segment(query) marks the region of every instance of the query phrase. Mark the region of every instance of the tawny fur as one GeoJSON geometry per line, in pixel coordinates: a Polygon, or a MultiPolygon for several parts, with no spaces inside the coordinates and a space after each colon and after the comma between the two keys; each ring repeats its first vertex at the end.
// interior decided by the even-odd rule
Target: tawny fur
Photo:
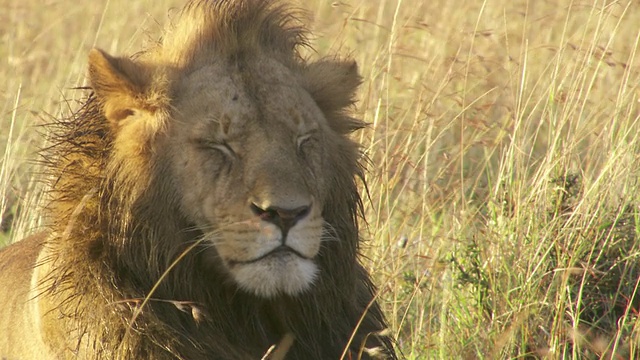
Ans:
{"type": "MultiPolygon", "coordinates": [[[[385,358],[396,358],[390,337],[380,333],[388,327],[375,298],[376,289],[358,259],[359,241],[357,219],[363,213],[356,183],[363,180],[359,148],[348,136],[364,124],[348,115],[360,80],[355,63],[338,59],[306,60],[298,54],[307,37],[295,11],[277,1],[251,0],[191,1],[157,45],[134,58],[116,58],[94,49],[89,57],[90,96],[76,113],[51,125],[51,146],[43,151],[47,163],[50,201],[43,214],[50,227],[46,234],[20,241],[0,252],[0,287],[6,289],[0,309],[0,359],[259,359],[274,343],[293,338],[287,359],[310,359],[369,358],[374,352],[385,358]],[[226,216],[250,219],[273,233],[274,226],[250,218],[249,204],[257,197],[310,202],[312,210],[304,229],[298,224],[290,231],[303,239],[321,224],[323,236],[318,252],[308,263],[317,267],[317,278],[292,290],[273,290],[264,296],[243,288],[231,277],[233,264],[224,261],[223,244],[214,237],[241,236],[244,227],[232,233],[223,226],[226,216]],[[207,124],[220,136],[240,131],[234,150],[189,137],[197,126],[209,130],[198,116],[208,104],[195,104],[186,93],[193,90],[194,98],[211,89],[224,89],[218,100],[227,109],[207,124]],[[219,202],[207,205],[196,202],[212,193],[219,202]],[[188,80],[195,74],[219,74],[223,77],[188,80]],[[225,216],[212,218],[208,210],[225,216]],[[217,186],[197,187],[210,181],[217,186]],[[302,145],[311,136],[313,143],[302,145]]],[[[232,254],[242,254],[244,250],[232,241],[232,254]]],[[[245,226],[236,221],[224,226],[245,226]]]]}

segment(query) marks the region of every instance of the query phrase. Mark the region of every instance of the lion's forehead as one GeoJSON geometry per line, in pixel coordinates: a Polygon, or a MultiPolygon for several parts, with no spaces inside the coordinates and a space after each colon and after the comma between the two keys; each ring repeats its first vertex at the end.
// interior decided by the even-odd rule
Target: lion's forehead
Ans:
{"type": "Polygon", "coordinates": [[[252,87],[265,114],[272,117],[277,121],[285,122],[293,128],[300,128],[303,132],[307,127],[317,128],[319,124],[324,121],[324,117],[317,105],[303,86],[300,75],[277,61],[269,58],[265,58],[252,64],[249,69],[252,81],[252,87]]]}
{"type": "Polygon", "coordinates": [[[239,138],[250,129],[255,129],[256,125],[268,129],[278,128],[290,130],[293,134],[301,135],[318,129],[325,120],[323,115],[311,97],[301,85],[296,76],[284,66],[272,61],[260,61],[245,68],[215,64],[197,69],[181,79],[176,89],[177,98],[176,105],[177,110],[187,123],[191,123],[194,131],[215,131],[219,137],[239,138]]]}

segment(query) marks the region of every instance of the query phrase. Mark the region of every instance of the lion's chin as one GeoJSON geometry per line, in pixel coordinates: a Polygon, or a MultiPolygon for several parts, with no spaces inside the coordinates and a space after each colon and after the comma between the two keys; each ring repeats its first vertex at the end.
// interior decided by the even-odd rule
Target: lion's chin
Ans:
{"type": "Polygon", "coordinates": [[[270,298],[283,294],[294,296],[299,294],[310,288],[317,276],[319,270],[313,260],[302,258],[294,254],[288,253],[280,253],[254,262],[237,264],[230,269],[231,274],[241,289],[261,297],[270,298]]]}

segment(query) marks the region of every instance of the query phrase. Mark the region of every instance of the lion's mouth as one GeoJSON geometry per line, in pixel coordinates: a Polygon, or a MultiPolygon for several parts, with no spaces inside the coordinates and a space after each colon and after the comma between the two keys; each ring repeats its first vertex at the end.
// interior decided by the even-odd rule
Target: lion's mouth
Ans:
{"type": "Polygon", "coordinates": [[[230,260],[229,263],[231,265],[242,265],[255,263],[263,260],[270,257],[278,257],[288,255],[293,255],[306,260],[310,260],[310,258],[306,256],[294,249],[286,245],[280,245],[274,249],[258,257],[248,260],[230,260]]]}

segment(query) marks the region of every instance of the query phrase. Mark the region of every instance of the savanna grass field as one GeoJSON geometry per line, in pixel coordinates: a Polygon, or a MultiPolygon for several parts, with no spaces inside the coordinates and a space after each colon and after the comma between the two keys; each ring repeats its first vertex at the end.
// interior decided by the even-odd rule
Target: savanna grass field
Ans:
{"type": "MultiPolygon", "coordinates": [[[[354,113],[370,125],[356,134],[367,156],[368,196],[364,197],[366,220],[362,220],[363,258],[379,287],[379,295],[401,354],[408,359],[640,359],[640,240],[640,53],[640,5],[637,1],[565,0],[554,1],[344,0],[336,2],[312,0],[297,4],[307,10],[313,48],[305,56],[316,57],[339,53],[357,60],[363,81],[354,113]]],[[[39,181],[38,149],[45,146],[42,125],[69,114],[85,96],[87,53],[95,46],[115,55],[133,54],[155,39],[183,2],[177,0],[143,1],[0,0],[0,246],[18,240],[41,227],[37,211],[42,191],[39,181]]]]}

